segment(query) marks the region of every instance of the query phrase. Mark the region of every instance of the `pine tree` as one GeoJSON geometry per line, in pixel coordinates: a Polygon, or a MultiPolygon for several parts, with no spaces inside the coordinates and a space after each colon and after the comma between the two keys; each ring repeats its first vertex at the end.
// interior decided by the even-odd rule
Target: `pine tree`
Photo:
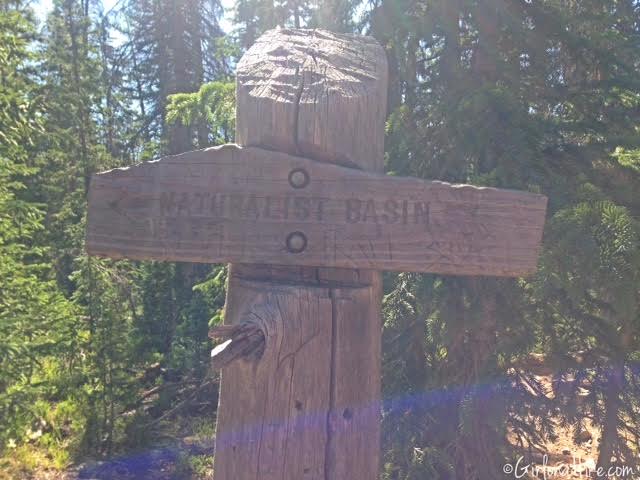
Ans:
{"type": "Polygon", "coordinates": [[[204,82],[219,79],[228,75],[227,63],[218,50],[222,40],[222,32],[218,22],[223,10],[218,2],[213,0],[184,0],[177,2],[129,2],[124,11],[126,21],[123,27],[127,40],[121,48],[132,67],[129,76],[132,87],[138,93],[139,111],[147,136],[142,138],[142,142],[158,142],[160,149],[151,151],[150,156],[166,153],[178,153],[190,150],[200,139],[194,138],[194,130],[181,124],[167,124],[165,120],[168,98],[171,94],[195,92],[204,82]]]}
{"type": "MultiPolygon", "coordinates": [[[[232,122],[228,122],[229,100],[227,47],[221,39],[222,33],[218,23],[221,12],[220,4],[214,1],[187,0],[178,2],[131,2],[125,5],[120,23],[126,37],[125,43],[119,48],[129,65],[124,84],[130,85],[131,99],[138,105],[139,123],[144,129],[136,141],[142,149],[141,158],[181,152],[220,143],[220,134],[227,140],[232,134],[232,122]],[[171,118],[169,103],[174,96],[178,100],[193,96],[207,80],[215,80],[211,85],[221,85],[221,106],[214,108],[203,103],[214,99],[215,93],[202,98],[197,110],[204,115],[171,118]],[[217,123],[223,117],[226,124],[217,123]]],[[[133,338],[131,355],[136,369],[144,373],[139,388],[158,389],[159,397],[153,405],[146,405],[128,432],[134,438],[153,427],[159,426],[167,413],[176,413],[175,406],[187,407],[211,383],[206,379],[209,341],[207,337],[208,324],[222,304],[215,291],[211,302],[200,285],[218,276],[219,269],[210,266],[183,263],[171,264],[142,262],[136,278],[140,297],[140,311],[132,317],[133,338]]],[[[215,396],[210,394],[204,403],[215,406],[215,396]]],[[[211,87],[202,87],[204,91],[212,92],[211,87]]]]}
{"type": "Polygon", "coordinates": [[[93,455],[108,455],[112,453],[120,405],[135,394],[135,385],[124,373],[130,362],[127,340],[136,310],[136,288],[129,280],[135,275],[136,267],[128,262],[110,262],[88,258],[84,252],[84,233],[87,195],[91,173],[118,165],[125,157],[113,158],[110,154],[121,141],[115,134],[112,113],[115,109],[113,100],[105,101],[114,91],[110,76],[102,71],[100,60],[110,46],[101,35],[97,13],[89,2],[73,0],[57,0],[47,19],[42,51],[42,94],[50,100],[43,120],[48,135],[38,147],[37,163],[40,169],[31,188],[47,206],[45,242],[50,245],[58,283],[78,308],[84,323],[73,333],[75,353],[85,359],[78,374],[76,400],[84,418],[82,437],[74,453],[84,452],[93,455]]]}
{"type": "MultiPolygon", "coordinates": [[[[613,152],[636,147],[638,83],[632,72],[637,63],[637,6],[629,2],[611,3],[603,8],[602,2],[524,2],[499,0],[482,2],[381,2],[370,14],[371,31],[387,46],[390,56],[390,76],[389,169],[396,172],[459,182],[541,191],[550,196],[550,213],[574,209],[589,192],[626,208],[636,204],[628,193],[638,184],[630,168],[622,169],[613,152]]],[[[413,292],[425,281],[433,293],[415,305],[410,315],[390,304],[387,316],[387,329],[411,325],[416,317],[427,324],[426,335],[408,337],[397,353],[401,373],[418,351],[428,366],[426,388],[451,391],[451,379],[457,383],[444,405],[427,403],[430,409],[410,409],[413,426],[420,425],[417,435],[397,442],[390,440],[389,467],[417,477],[436,464],[441,477],[494,478],[504,455],[509,455],[505,425],[526,444],[537,445],[553,428],[546,420],[554,407],[531,377],[513,365],[535,348],[553,356],[567,346],[566,334],[593,338],[586,316],[573,318],[572,325],[584,321],[584,329],[558,330],[559,316],[546,312],[554,303],[537,293],[539,282],[428,277],[394,283],[397,290],[413,292]],[[434,363],[429,352],[437,348],[443,357],[434,363]]],[[[557,244],[567,220],[555,235],[545,238],[545,250],[552,257],[570,254],[557,244]]],[[[394,395],[426,387],[407,378],[403,388],[393,379],[394,395]]],[[[384,418],[390,433],[399,414],[391,404],[384,418]]],[[[588,383],[604,400],[608,381],[588,383]]],[[[606,465],[611,449],[604,440],[599,464],[606,465]]],[[[614,390],[612,406],[621,409],[620,390],[614,390]]],[[[589,241],[589,228],[583,228],[577,237],[589,241]]],[[[564,353],[564,359],[579,354],[575,348],[564,353]]],[[[564,288],[580,284],[568,277],[564,288]]],[[[579,430],[581,420],[574,415],[572,419],[579,430]]],[[[633,214],[616,210],[620,218],[633,214]]],[[[597,281],[607,283],[606,277],[596,275],[597,281]]],[[[627,409],[635,403],[627,395],[627,409]]],[[[599,223],[595,214],[587,221],[599,223]]],[[[564,268],[556,265],[553,276],[564,268]]],[[[386,378],[399,374],[391,369],[386,378]]],[[[568,414],[566,406],[555,404],[568,414]]]]}
{"type": "MultiPolygon", "coordinates": [[[[60,447],[61,426],[54,421],[63,421],[64,412],[58,415],[41,407],[55,399],[61,402],[69,398],[76,356],[74,350],[74,330],[77,326],[76,310],[57,287],[46,247],[40,240],[44,230],[44,206],[35,202],[26,187],[37,171],[31,160],[35,147],[44,134],[41,118],[46,107],[38,93],[33,66],[36,54],[29,48],[36,35],[33,15],[24,2],[0,2],[0,144],[0,279],[0,422],[0,453],[6,453],[7,449],[22,448],[27,441],[38,441],[53,448],[60,447]]],[[[66,459],[58,457],[62,466],[66,459]]]]}

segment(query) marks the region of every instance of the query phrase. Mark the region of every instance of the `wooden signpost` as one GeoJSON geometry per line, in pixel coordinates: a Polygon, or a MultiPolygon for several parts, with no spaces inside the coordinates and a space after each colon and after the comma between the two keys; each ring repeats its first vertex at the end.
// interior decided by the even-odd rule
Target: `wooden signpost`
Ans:
{"type": "Polygon", "coordinates": [[[382,175],[387,78],[384,50],[371,39],[316,30],[279,30],[267,31],[243,57],[237,68],[237,144],[186,153],[95,175],[90,187],[87,244],[89,254],[121,258],[217,263],[231,261],[224,324],[213,333],[227,340],[213,352],[218,365],[224,365],[216,440],[215,480],[332,480],[377,478],[379,466],[380,338],[381,270],[431,272],[461,275],[521,276],[534,271],[545,217],[546,197],[537,194],[382,175]]]}

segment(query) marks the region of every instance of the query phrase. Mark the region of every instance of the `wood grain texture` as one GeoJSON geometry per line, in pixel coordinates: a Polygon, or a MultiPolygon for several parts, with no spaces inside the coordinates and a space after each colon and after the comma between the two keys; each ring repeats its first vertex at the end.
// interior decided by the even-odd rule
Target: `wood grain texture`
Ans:
{"type": "Polygon", "coordinates": [[[265,334],[265,352],[258,361],[236,361],[224,369],[217,429],[215,475],[222,480],[236,478],[334,480],[348,478],[375,479],[378,472],[378,456],[380,372],[376,366],[380,357],[379,326],[371,326],[371,318],[376,318],[379,308],[376,288],[364,287],[329,288],[248,281],[236,278],[228,293],[225,323],[233,324],[255,323],[265,334]]]}
{"type": "MultiPolygon", "coordinates": [[[[381,305],[380,293],[383,286],[375,283],[368,288],[335,288],[331,290],[333,313],[332,392],[329,415],[329,433],[327,449],[327,479],[354,479],[373,480],[378,478],[381,398],[381,334],[382,326],[379,320],[381,305]]],[[[380,282],[380,276],[374,276],[374,282],[380,282]]]]}
{"type": "Polygon", "coordinates": [[[535,270],[545,216],[546,198],[538,194],[381,175],[260,149],[228,145],[169,157],[124,169],[114,170],[94,176],[90,190],[87,244],[88,253],[116,257],[213,263],[222,262],[261,263],[406,271],[417,271],[464,275],[521,276],[535,270]],[[306,237],[306,246],[302,252],[287,250],[287,239],[295,231],[306,237]],[[306,186],[297,189],[289,181],[290,174],[297,171],[305,177],[306,186]]]}
{"type": "Polygon", "coordinates": [[[387,79],[387,62],[383,48],[370,37],[334,33],[321,30],[279,29],[265,32],[243,56],[237,67],[237,106],[236,143],[246,146],[257,146],[327,162],[378,172],[383,170],[384,137],[387,79]]]}
{"type": "Polygon", "coordinates": [[[327,288],[293,286],[236,280],[228,291],[225,323],[255,322],[265,332],[265,352],[258,362],[238,361],[224,369],[218,414],[216,442],[215,477],[221,480],[243,479],[276,480],[325,480],[325,447],[328,441],[327,414],[330,408],[331,394],[330,389],[333,319],[330,292],[327,288]]]}
{"type": "MultiPolygon", "coordinates": [[[[267,293],[277,291],[282,286],[295,286],[301,313],[318,303],[331,306],[316,313],[323,317],[302,319],[312,325],[323,325],[313,343],[299,344],[294,357],[301,358],[314,382],[297,391],[298,400],[305,406],[309,401],[317,407],[299,429],[290,429],[284,440],[296,450],[279,451],[286,459],[295,454],[303,466],[287,471],[282,480],[316,479],[321,480],[374,480],[378,478],[380,447],[380,364],[381,326],[380,309],[382,293],[380,273],[375,270],[267,264],[263,259],[259,264],[232,263],[229,269],[225,323],[241,321],[237,312],[244,309],[244,298],[252,296],[248,284],[256,284],[267,293]],[[326,347],[314,359],[315,345],[320,342],[326,347]],[[353,423],[341,417],[346,409],[351,411],[353,423]],[[348,330],[352,319],[357,329],[348,330]],[[353,379],[353,371],[358,371],[359,379],[353,379]],[[360,433],[353,429],[364,427],[360,433]]],[[[336,35],[325,31],[305,30],[281,30],[267,33],[245,54],[239,65],[237,86],[238,104],[236,123],[238,144],[259,146],[308,157],[316,162],[356,166],[363,170],[382,172],[386,87],[386,60],[381,48],[370,38],[336,35]]],[[[246,383],[240,381],[232,370],[222,372],[219,413],[225,417],[227,408],[234,409],[236,400],[246,395],[261,400],[261,379],[243,377],[246,383]]],[[[253,475],[252,464],[243,469],[231,452],[217,449],[214,468],[217,479],[226,480],[275,478],[267,475],[253,475]],[[233,465],[234,471],[228,475],[226,466],[233,465]]],[[[218,443],[230,430],[251,424],[237,410],[228,414],[233,424],[221,419],[217,431],[218,443]]],[[[288,397],[285,393],[269,395],[268,401],[275,404],[286,403],[288,397]]],[[[282,315],[282,330],[297,328],[297,322],[282,315]]],[[[272,423],[271,409],[264,409],[259,422],[272,423]]],[[[264,377],[275,375],[275,366],[261,370],[264,377]]]]}

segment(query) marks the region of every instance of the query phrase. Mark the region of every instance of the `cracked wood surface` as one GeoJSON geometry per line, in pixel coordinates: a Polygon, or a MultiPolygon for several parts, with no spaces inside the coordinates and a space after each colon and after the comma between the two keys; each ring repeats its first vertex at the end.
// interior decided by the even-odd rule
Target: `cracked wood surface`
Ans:
{"type": "Polygon", "coordinates": [[[231,324],[252,324],[264,333],[265,349],[259,361],[239,360],[224,367],[216,439],[215,476],[221,480],[247,478],[282,480],[307,479],[376,479],[378,474],[380,372],[378,365],[380,353],[379,325],[372,326],[371,320],[378,317],[379,304],[378,287],[342,287],[334,288],[279,284],[245,280],[234,276],[228,295],[225,322],[231,324]]]}
{"type": "Polygon", "coordinates": [[[330,387],[332,323],[332,303],[327,288],[267,284],[262,282],[234,281],[228,291],[225,323],[253,322],[264,332],[266,349],[258,362],[240,361],[232,363],[223,370],[216,440],[215,475],[222,480],[243,479],[277,480],[310,479],[325,479],[325,450],[328,439],[327,420],[330,398],[330,387]]]}
{"type": "Polygon", "coordinates": [[[262,263],[404,271],[428,271],[448,274],[518,276],[535,271],[545,215],[546,197],[537,194],[380,175],[253,147],[243,148],[227,145],[188,153],[96,175],[92,180],[90,192],[87,248],[90,253],[114,257],[215,263],[222,262],[262,263]],[[287,240],[296,231],[306,242],[302,251],[287,249],[287,240]],[[291,172],[298,172],[302,183],[297,186],[290,183],[291,172]]]}
{"type": "MultiPolygon", "coordinates": [[[[381,274],[372,270],[296,265],[273,265],[262,259],[258,264],[237,263],[230,265],[224,323],[233,324],[252,319],[265,326],[265,352],[261,361],[237,361],[222,370],[214,469],[217,480],[373,480],[378,478],[380,442],[381,274]]],[[[244,146],[255,146],[373,172],[382,172],[387,68],[383,50],[371,38],[332,34],[324,30],[278,30],[265,33],[237,64],[237,142],[244,146]]]]}
{"type": "Polygon", "coordinates": [[[383,171],[384,131],[387,79],[387,63],[383,48],[370,37],[333,33],[321,30],[278,29],[265,32],[243,56],[237,67],[237,109],[236,142],[245,146],[256,146],[341,165],[379,172],[383,171]]]}

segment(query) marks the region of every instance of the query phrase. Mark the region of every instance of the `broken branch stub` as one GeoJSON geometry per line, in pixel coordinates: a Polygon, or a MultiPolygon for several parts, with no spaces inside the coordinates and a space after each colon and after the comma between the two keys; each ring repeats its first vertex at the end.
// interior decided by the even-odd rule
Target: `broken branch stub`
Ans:
{"type": "Polygon", "coordinates": [[[233,325],[220,325],[210,330],[209,337],[218,340],[222,340],[222,343],[214,348],[211,353],[211,366],[213,370],[219,370],[237,360],[244,359],[250,361],[258,361],[261,357],[264,351],[265,345],[265,335],[260,326],[248,321],[233,325]]]}

